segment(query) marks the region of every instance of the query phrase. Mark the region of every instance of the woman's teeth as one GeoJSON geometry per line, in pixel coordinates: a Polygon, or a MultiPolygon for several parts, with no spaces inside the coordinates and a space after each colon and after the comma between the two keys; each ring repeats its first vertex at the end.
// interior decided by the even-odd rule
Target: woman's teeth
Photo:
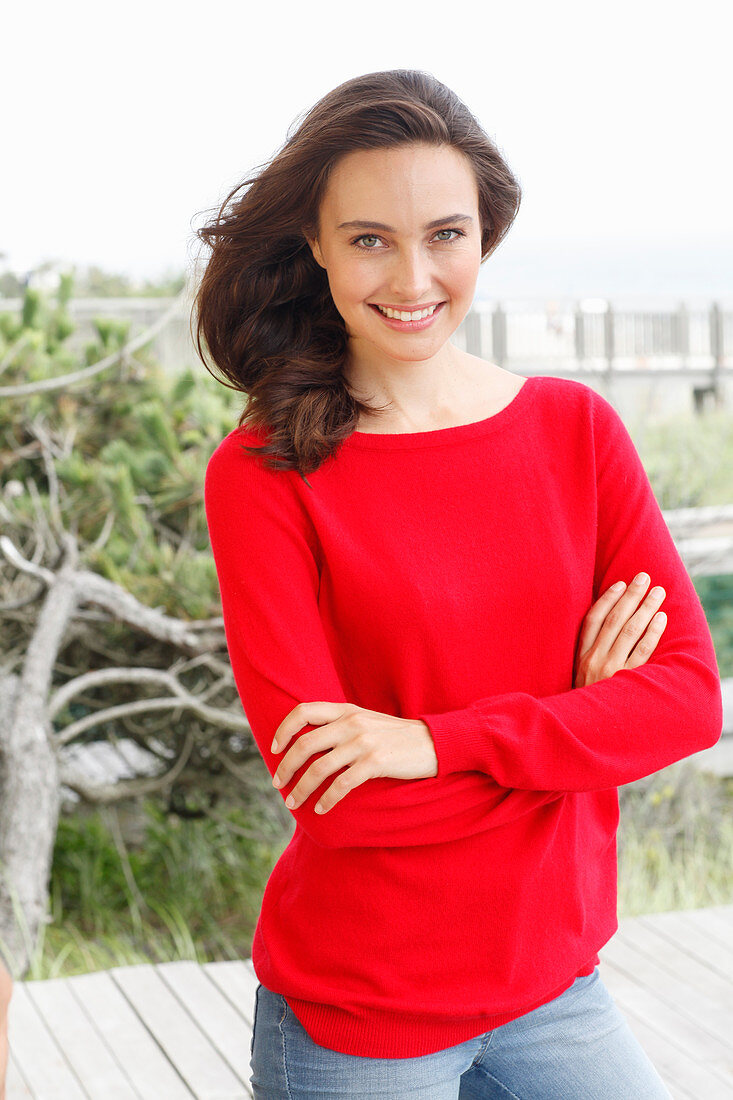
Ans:
{"type": "Polygon", "coordinates": [[[413,312],[403,311],[395,311],[390,308],[377,305],[377,308],[385,315],[390,318],[397,319],[404,321],[413,321],[422,319],[433,314],[438,305],[431,306],[425,309],[413,312]]]}

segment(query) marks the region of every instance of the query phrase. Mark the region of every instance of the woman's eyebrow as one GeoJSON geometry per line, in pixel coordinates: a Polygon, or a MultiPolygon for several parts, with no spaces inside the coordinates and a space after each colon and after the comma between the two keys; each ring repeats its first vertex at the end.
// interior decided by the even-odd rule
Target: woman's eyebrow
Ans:
{"type": "MultiPolygon", "coordinates": [[[[368,221],[354,220],[338,224],[338,229],[353,228],[377,229],[389,232],[395,232],[394,228],[382,223],[374,221],[368,221]]],[[[464,214],[457,213],[429,222],[423,226],[424,231],[435,228],[447,222],[473,222],[472,217],[464,214]]]]}

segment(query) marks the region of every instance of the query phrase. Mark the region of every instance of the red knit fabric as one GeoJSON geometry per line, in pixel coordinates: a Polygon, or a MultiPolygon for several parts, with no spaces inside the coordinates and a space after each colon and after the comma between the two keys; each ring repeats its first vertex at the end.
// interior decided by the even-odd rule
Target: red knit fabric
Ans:
{"type": "MultiPolygon", "coordinates": [[[[716,743],[722,728],[721,685],[711,637],[700,601],[673,542],[631,439],[615,407],[581,381],[531,376],[505,410],[474,424],[410,434],[352,433],[305,483],[295,471],[270,471],[239,446],[264,441],[264,435],[235,429],[218,446],[207,465],[205,503],[231,663],[244,711],[271,776],[283,756],[270,753],[273,732],[298,701],[343,701],[429,724],[438,757],[438,776],[418,780],[370,779],[322,816],[313,811],[333,774],[294,812],[295,832],[269,877],[251,951],[255,973],[264,986],[283,995],[315,1043],[359,1057],[421,1056],[467,1040],[547,1002],[598,962],[598,951],[616,931],[617,788],[716,743]],[[596,598],[616,580],[630,581],[642,569],[666,589],[668,625],[649,663],[586,687],[572,689],[574,652],[583,618],[596,598]]],[[[320,753],[311,757],[279,793],[284,799],[320,753]]]]}

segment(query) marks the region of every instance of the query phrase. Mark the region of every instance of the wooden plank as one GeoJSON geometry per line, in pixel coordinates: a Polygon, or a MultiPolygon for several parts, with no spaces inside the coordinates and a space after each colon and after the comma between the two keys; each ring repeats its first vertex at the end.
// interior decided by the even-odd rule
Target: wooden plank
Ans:
{"type": "Polygon", "coordinates": [[[141,1100],[193,1100],[193,1096],[171,1063],[107,971],[98,971],[67,978],[71,990],[92,1018],[118,1063],[123,1066],[141,1100]]]}
{"type": "Polygon", "coordinates": [[[93,1097],[104,1097],[108,1100],[140,1100],[127,1076],[110,1052],[104,1040],[85,1011],[83,1003],[75,997],[65,979],[58,978],[26,983],[25,987],[32,1001],[79,1080],[83,1083],[84,1089],[93,1097]]]}
{"type": "Polygon", "coordinates": [[[615,944],[630,945],[653,961],[671,977],[677,979],[688,994],[698,994],[717,1007],[718,1011],[727,1015],[733,1010],[733,986],[729,980],[701,965],[698,960],[677,943],[656,934],[653,927],[637,922],[632,925],[622,925],[608,946],[613,953],[615,944]]]}
{"type": "Polygon", "coordinates": [[[249,1100],[248,1092],[222,1057],[198,1027],[194,1017],[180,1003],[153,967],[148,965],[112,968],[109,972],[158,1043],[168,1056],[197,1100],[249,1100]]]}
{"type": "Polygon", "coordinates": [[[654,931],[655,934],[677,944],[690,955],[698,960],[701,965],[729,980],[733,980],[733,944],[727,945],[717,941],[713,941],[690,919],[682,913],[674,912],[664,912],[651,915],[635,918],[654,931]]]}
{"type": "Polygon", "coordinates": [[[653,997],[650,992],[635,984],[609,962],[602,960],[600,973],[614,1000],[628,1021],[630,1027],[669,1088],[688,1095],[696,1100],[731,1100],[731,1078],[706,1063],[704,1038],[700,1044],[700,1035],[690,1035],[688,1022],[653,997]]]}
{"type": "Polygon", "coordinates": [[[254,975],[254,971],[247,965],[247,961],[223,961],[204,964],[202,969],[247,1021],[251,1031],[254,1020],[254,1008],[256,988],[259,983],[254,975]]]}
{"type": "Polygon", "coordinates": [[[730,988],[728,992],[728,1004],[717,1003],[703,992],[664,968],[662,963],[625,939],[620,931],[603,949],[603,961],[611,963],[614,969],[622,972],[629,979],[647,989],[665,1006],[672,1008],[693,1025],[704,1030],[709,1038],[708,1057],[722,1069],[733,1074],[733,1049],[731,1045],[731,1035],[733,1031],[733,1005],[730,988]]]}
{"type": "Polygon", "coordinates": [[[681,927],[685,926],[694,928],[708,943],[710,939],[706,927],[709,919],[717,922],[722,921],[724,925],[728,925],[727,931],[728,935],[723,934],[722,930],[715,938],[725,954],[726,965],[730,964],[733,968],[733,942],[730,935],[733,930],[733,924],[729,923],[722,914],[713,912],[710,918],[706,917],[706,909],[692,909],[660,914],[666,921],[675,918],[675,923],[681,927]]]}
{"type": "Polygon", "coordinates": [[[33,1096],[21,1074],[13,1057],[12,1051],[9,1050],[6,1079],[6,1092],[7,1100],[33,1100],[33,1096]]]}
{"type": "Polygon", "coordinates": [[[234,1071],[247,1095],[251,1095],[249,1080],[251,1072],[250,1061],[250,1049],[252,1030],[246,1019],[220,990],[201,965],[191,961],[180,961],[156,965],[155,969],[184,1007],[195,1006],[195,1017],[197,1025],[234,1071]]]}
{"type": "Polygon", "coordinates": [[[682,915],[694,920],[695,925],[709,937],[717,941],[723,946],[727,948],[733,943],[733,906],[721,906],[689,911],[684,911],[682,915]]]}
{"type": "Polygon", "coordinates": [[[27,988],[32,982],[15,982],[8,1012],[8,1040],[15,1061],[35,1100],[89,1100],[89,1095],[82,1087],[56,1043],[52,1034],[36,1009],[27,988]]]}

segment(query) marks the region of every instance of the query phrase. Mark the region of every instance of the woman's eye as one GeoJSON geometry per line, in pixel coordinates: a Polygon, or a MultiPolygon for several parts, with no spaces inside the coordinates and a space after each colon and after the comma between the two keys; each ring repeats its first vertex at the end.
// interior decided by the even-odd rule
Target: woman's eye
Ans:
{"type": "MultiPolygon", "coordinates": [[[[447,228],[437,231],[435,237],[439,243],[452,243],[465,235],[464,230],[447,228]],[[440,234],[452,234],[455,236],[440,237],[440,234]]],[[[362,235],[352,240],[352,245],[364,251],[374,251],[381,250],[370,244],[365,244],[361,242],[377,242],[381,239],[375,235],[362,235]]]]}
{"type": "MultiPolygon", "coordinates": [[[[362,241],[375,241],[379,239],[375,236],[371,235],[363,235],[355,240],[353,243],[358,244],[362,241]]],[[[359,245],[369,250],[373,250],[371,246],[365,245],[359,245]]]]}

